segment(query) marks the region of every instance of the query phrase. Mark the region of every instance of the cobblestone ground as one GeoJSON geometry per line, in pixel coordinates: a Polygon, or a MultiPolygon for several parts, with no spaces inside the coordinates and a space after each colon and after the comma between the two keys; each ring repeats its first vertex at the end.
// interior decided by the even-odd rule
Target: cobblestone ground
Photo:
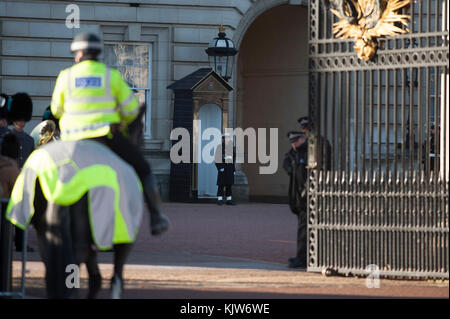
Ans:
{"type": "MultiPolygon", "coordinates": [[[[144,218],[141,229],[125,270],[125,290],[123,298],[181,299],[246,298],[254,299],[265,298],[381,298],[390,297],[399,298],[449,298],[448,281],[389,280],[381,279],[379,288],[370,289],[366,287],[366,279],[353,277],[325,277],[320,274],[307,272],[297,269],[293,270],[286,267],[287,259],[295,253],[296,216],[291,214],[287,205],[265,204],[243,204],[233,207],[210,204],[190,204],[164,203],[164,212],[171,220],[172,226],[170,231],[159,237],[150,236],[148,217],[144,218]]],[[[45,297],[44,280],[44,268],[37,253],[28,253],[26,289],[27,296],[41,298],[45,297]]],[[[104,279],[101,298],[108,298],[109,279],[112,274],[112,252],[99,253],[100,268],[104,279]]],[[[15,253],[14,272],[14,286],[16,291],[20,283],[20,254],[15,253]]],[[[86,293],[87,281],[86,270],[82,266],[81,277],[81,286],[78,296],[83,297],[86,293]]],[[[33,229],[29,233],[29,244],[37,249],[36,237],[33,229]]]]}

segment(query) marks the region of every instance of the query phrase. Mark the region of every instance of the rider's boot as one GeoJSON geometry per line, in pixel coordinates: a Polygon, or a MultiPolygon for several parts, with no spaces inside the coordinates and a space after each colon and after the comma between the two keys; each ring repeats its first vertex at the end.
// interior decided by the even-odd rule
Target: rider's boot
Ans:
{"type": "Polygon", "coordinates": [[[153,175],[154,174],[150,174],[142,181],[144,197],[148,206],[150,212],[150,216],[151,230],[152,235],[158,235],[168,230],[169,226],[169,220],[166,216],[161,213],[160,205],[161,201],[157,188],[155,179],[153,175]]]}

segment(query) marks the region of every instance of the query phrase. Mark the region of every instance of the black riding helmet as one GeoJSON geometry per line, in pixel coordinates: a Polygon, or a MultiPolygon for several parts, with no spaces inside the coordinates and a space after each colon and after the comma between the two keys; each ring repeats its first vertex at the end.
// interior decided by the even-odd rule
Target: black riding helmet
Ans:
{"type": "Polygon", "coordinates": [[[94,54],[100,54],[103,48],[102,42],[98,36],[92,33],[80,33],[74,37],[74,39],[72,42],[70,49],[72,53],[82,50],[83,51],[94,54]]]}

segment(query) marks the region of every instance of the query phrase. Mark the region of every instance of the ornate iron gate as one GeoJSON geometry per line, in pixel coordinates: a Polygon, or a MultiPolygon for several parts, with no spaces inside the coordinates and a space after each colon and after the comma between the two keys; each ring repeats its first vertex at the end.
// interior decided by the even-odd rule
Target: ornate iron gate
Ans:
{"type": "Polygon", "coordinates": [[[319,0],[309,0],[310,30],[310,114],[315,138],[310,139],[309,162],[308,244],[309,248],[308,271],[321,271],[331,269],[343,274],[365,275],[374,270],[381,276],[439,278],[449,278],[448,260],[449,211],[448,196],[449,166],[449,66],[448,19],[449,6],[447,0],[431,0],[411,1],[409,5],[401,9],[402,13],[410,15],[409,32],[398,36],[378,39],[378,51],[373,60],[367,62],[358,58],[354,52],[352,39],[335,39],[332,28],[337,19],[319,0]],[[330,168],[325,165],[328,152],[330,157],[330,168]]]}

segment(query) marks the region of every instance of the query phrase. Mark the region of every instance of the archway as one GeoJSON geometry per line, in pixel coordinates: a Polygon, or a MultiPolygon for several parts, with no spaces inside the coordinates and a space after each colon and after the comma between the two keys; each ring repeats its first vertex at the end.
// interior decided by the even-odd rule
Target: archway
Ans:
{"type": "Polygon", "coordinates": [[[286,137],[287,131],[299,129],[297,118],[308,114],[308,11],[306,6],[280,5],[266,11],[256,18],[248,28],[241,42],[237,64],[236,85],[236,127],[266,128],[268,134],[270,127],[278,128],[278,171],[272,175],[259,175],[259,164],[243,164],[242,168],[248,178],[250,200],[278,202],[286,199],[288,187],[288,177],[282,167],[284,155],[289,149],[290,145],[286,137]]]}

